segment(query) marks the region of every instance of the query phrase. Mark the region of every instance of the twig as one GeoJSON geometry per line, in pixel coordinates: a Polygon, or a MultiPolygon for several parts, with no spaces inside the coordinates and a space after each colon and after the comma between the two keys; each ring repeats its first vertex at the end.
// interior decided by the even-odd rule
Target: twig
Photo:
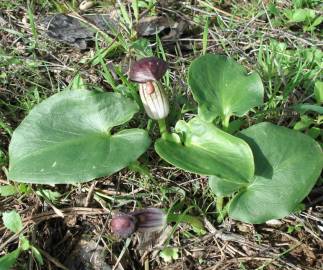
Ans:
{"type": "Polygon", "coordinates": [[[91,185],[90,190],[89,188],[88,192],[84,206],[84,207],[88,207],[90,202],[92,199],[95,187],[97,183],[97,181],[94,181],[91,185]]]}

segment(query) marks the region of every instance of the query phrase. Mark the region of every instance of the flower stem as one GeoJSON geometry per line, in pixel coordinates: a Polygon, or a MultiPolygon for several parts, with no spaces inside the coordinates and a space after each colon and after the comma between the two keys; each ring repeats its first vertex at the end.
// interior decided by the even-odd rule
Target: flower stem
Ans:
{"type": "Polygon", "coordinates": [[[222,120],[222,126],[224,130],[227,130],[229,126],[229,123],[231,115],[229,113],[227,116],[226,114],[222,120]]]}
{"type": "Polygon", "coordinates": [[[161,135],[165,133],[167,133],[167,127],[165,119],[166,118],[158,120],[157,119],[161,135]]]}
{"type": "Polygon", "coordinates": [[[219,196],[217,196],[216,199],[216,210],[218,215],[217,220],[218,222],[222,222],[224,218],[224,214],[225,214],[223,210],[223,197],[219,196]]]}

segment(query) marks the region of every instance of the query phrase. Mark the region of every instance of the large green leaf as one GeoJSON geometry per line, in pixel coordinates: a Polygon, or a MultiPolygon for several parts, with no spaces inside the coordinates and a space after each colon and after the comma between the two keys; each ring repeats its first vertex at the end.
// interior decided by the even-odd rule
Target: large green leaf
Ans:
{"type": "Polygon", "coordinates": [[[138,158],[148,148],[150,141],[146,131],[139,129],[128,129],[112,134],[111,129],[130,120],[139,107],[133,101],[115,93],[92,92],[83,90],[61,92],[47,99],[33,109],[14,132],[9,148],[10,163],[9,172],[9,178],[17,181],[33,183],[49,184],[83,182],[91,180],[98,177],[110,175],[127,166],[138,158]]]}
{"type": "Polygon", "coordinates": [[[241,132],[240,137],[247,141],[253,152],[255,159],[255,179],[248,187],[241,190],[231,202],[229,210],[229,214],[232,218],[246,222],[258,224],[268,220],[281,218],[292,212],[298,205],[310,192],[321,172],[323,161],[322,151],[318,143],[308,136],[296,131],[268,123],[260,123],[249,128],[241,132]]]}
{"type": "MultiPolygon", "coordinates": [[[[179,168],[195,173],[206,175],[215,175],[229,179],[238,183],[248,183],[251,179],[254,173],[254,166],[252,153],[250,147],[241,139],[233,136],[221,130],[210,123],[205,122],[197,117],[187,123],[183,121],[179,121],[176,126],[176,130],[182,138],[182,142],[166,138],[162,138],[156,141],[155,146],[156,151],[163,159],[179,168]]],[[[173,134],[174,138],[177,136],[173,134]]]]}
{"type": "Polygon", "coordinates": [[[217,116],[224,118],[228,116],[235,115],[241,116],[248,112],[251,108],[262,104],[264,92],[262,82],[260,76],[256,73],[248,74],[244,67],[237,63],[233,60],[224,56],[207,54],[193,61],[189,69],[189,82],[194,98],[199,103],[199,111],[205,121],[212,121],[217,116]]]}

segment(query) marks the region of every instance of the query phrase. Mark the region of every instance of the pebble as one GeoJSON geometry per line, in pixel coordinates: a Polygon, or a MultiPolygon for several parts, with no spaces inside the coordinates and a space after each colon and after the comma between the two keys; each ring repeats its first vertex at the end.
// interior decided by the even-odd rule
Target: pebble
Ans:
{"type": "Polygon", "coordinates": [[[92,1],[84,1],[80,3],[79,8],[80,10],[84,11],[89,9],[94,6],[94,2],[92,1]]]}
{"type": "Polygon", "coordinates": [[[272,220],[268,220],[266,223],[267,225],[275,227],[281,226],[283,224],[280,220],[276,219],[271,219],[272,220]]]}

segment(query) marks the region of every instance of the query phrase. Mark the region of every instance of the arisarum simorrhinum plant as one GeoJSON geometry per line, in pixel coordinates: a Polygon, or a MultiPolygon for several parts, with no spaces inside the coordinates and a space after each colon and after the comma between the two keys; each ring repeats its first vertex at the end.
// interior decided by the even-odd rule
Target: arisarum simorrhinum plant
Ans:
{"type": "MultiPolygon", "coordinates": [[[[132,64],[128,75],[130,80],[138,83],[141,99],[148,116],[158,121],[162,137],[155,141],[155,149],[161,158],[173,165],[186,171],[208,176],[210,189],[217,196],[217,207],[220,214],[224,214],[222,207],[225,197],[229,198],[225,210],[231,218],[250,223],[262,223],[270,219],[282,218],[292,212],[310,192],[321,172],[323,161],[322,150],[317,142],[305,134],[266,122],[240,128],[239,132],[230,134],[231,118],[243,117],[255,107],[259,107],[263,105],[264,89],[261,79],[257,73],[249,73],[244,67],[226,56],[207,54],[193,61],[188,71],[188,83],[194,98],[198,105],[198,115],[187,121],[179,119],[172,133],[167,132],[165,120],[169,112],[169,106],[164,89],[160,81],[167,69],[167,65],[163,60],[152,57],[141,59],[132,64]]],[[[135,128],[124,129],[115,133],[113,128],[128,122],[140,108],[135,101],[116,93],[81,90],[67,90],[52,96],[35,107],[14,132],[9,148],[9,179],[28,183],[51,184],[86,182],[98,177],[110,175],[132,164],[147,150],[150,144],[150,139],[146,130],[135,128]]],[[[162,221],[152,212],[136,212],[117,216],[111,222],[112,230],[117,234],[125,237],[137,229],[155,227],[150,221],[155,220],[157,226],[162,221]]]]}

